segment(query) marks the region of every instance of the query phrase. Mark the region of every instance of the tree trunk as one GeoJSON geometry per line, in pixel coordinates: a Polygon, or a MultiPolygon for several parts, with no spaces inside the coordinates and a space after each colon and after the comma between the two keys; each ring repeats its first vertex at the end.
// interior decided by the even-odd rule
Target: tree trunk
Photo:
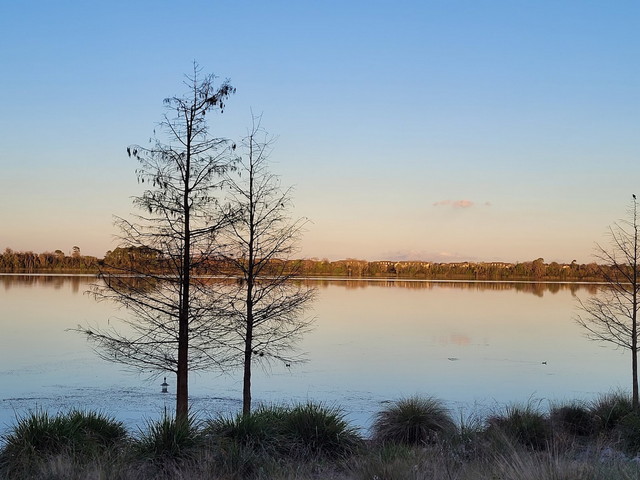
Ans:
{"type": "Polygon", "coordinates": [[[177,391],[176,398],[176,421],[188,421],[188,372],[189,324],[190,278],[191,261],[190,254],[191,241],[190,220],[190,184],[192,127],[194,119],[194,112],[192,108],[191,117],[187,123],[187,131],[186,154],[183,177],[183,195],[182,204],[184,219],[183,248],[181,261],[182,265],[181,269],[180,290],[181,294],[179,310],[178,341],[177,391]]]}
{"type": "Polygon", "coordinates": [[[637,263],[633,266],[634,270],[633,282],[632,317],[631,345],[632,363],[632,406],[635,411],[640,412],[640,406],[638,386],[638,328],[637,321],[638,299],[638,292],[637,263]]]}
{"type": "MultiPolygon", "coordinates": [[[[176,421],[186,421],[188,418],[188,372],[189,368],[188,361],[189,333],[189,310],[188,306],[189,292],[189,284],[190,280],[187,254],[189,250],[187,246],[189,239],[187,234],[183,263],[184,270],[182,279],[180,304],[178,334],[178,354],[177,377],[176,404],[176,421]]],[[[185,224],[188,230],[188,220],[185,224]]]]}
{"type": "Polygon", "coordinates": [[[250,414],[251,410],[251,376],[252,350],[253,324],[253,319],[247,318],[244,359],[243,380],[243,415],[246,416],[250,414]]]}
{"type": "Polygon", "coordinates": [[[638,366],[637,355],[637,340],[636,340],[633,347],[632,352],[632,374],[633,378],[632,395],[632,408],[636,411],[640,411],[640,407],[638,385],[638,366]]]}
{"type": "Polygon", "coordinates": [[[631,288],[633,289],[632,300],[632,343],[631,341],[632,353],[632,407],[636,412],[640,411],[640,407],[638,387],[638,327],[637,322],[638,300],[638,244],[639,238],[638,234],[637,209],[636,197],[633,194],[633,227],[634,231],[633,258],[633,275],[631,288]]]}
{"type": "Polygon", "coordinates": [[[247,272],[248,272],[247,278],[246,307],[245,349],[243,367],[243,415],[246,416],[250,414],[251,410],[251,375],[253,347],[253,329],[254,325],[253,308],[253,286],[254,278],[253,276],[254,268],[252,243],[250,241],[250,252],[247,272]]]}
{"type": "MultiPolygon", "coordinates": [[[[253,310],[253,294],[255,267],[255,253],[254,249],[255,235],[255,229],[254,214],[256,206],[254,192],[254,165],[250,162],[249,179],[249,193],[248,197],[249,201],[249,233],[247,263],[245,272],[247,285],[246,298],[246,312],[245,347],[243,381],[243,415],[248,416],[251,411],[251,367],[253,348],[253,329],[254,325],[253,310]]],[[[251,140],[249,158],[253,159],[253,142],[251,140]]]]}
{"type": "Polygon", "coordinates": [[[176,404],[176,421],[186,421],[188,417],[188,323],[181,319],[179,329],[180,330],[178,344],[178,356],[177,379],[176,404]]]}
{"type": "Polygon", "coordinates": [[[178,338],[178,354],[177,377],[176,406],[176,420],[186,420],[188,417],[188,371],[189,367],[188,362],[189,334],[189,313],[188,306],[189,284],[190,278],[187,270],[184,275],[183,279],[182,292],[183,296],[181,310],[179,315],[178,338]]]}
{"type": "Polygon", "coordinates": [[[631,344],[632,366],[632,407],[636,412],[640,412],[640,407],[638,385],[638,342],[637,319],[637,299],[636,286],[633,284],[634,292],[632,309],[633,307],[632,319],[631,344]]]}

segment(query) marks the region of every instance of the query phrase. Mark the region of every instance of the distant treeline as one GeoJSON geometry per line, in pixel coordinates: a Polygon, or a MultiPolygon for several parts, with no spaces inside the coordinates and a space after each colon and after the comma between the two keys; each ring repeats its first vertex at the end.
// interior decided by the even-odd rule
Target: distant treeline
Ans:
{"type": "Polygon", "coordinates": [[[595,263],[581,264],[574,262],[567,264],[560,264],[556,262],[547,263],[541,258],[531,261],[514,263],[496,262],[468,262],[440,263],[416,261],[368,261],[351,259],[335,261],[321,260],[300,260],[300,273],[305,276],[328,276],[362,278],[385,278],[392,277],[412,279],[457,280],[524,280],[547,281],[598,281],[603,279],[603,268],[595,263]]]}
{"type": "MultiPolygon", "coordinates": [[[[546,281],[601,281],[606,267],[595,263],[579,264],[573,260],[569,265],[555,262],[545,263],[542,257],[532,261],[514,263],[498,262],[466,262],[442,263],[415,261],[370,261],[351,259],[335,261],[312,259],[281,261],[274,261],[272,267],[278,270],[284,269],[298,276],[315,277],[388,278],[455,280],[523,280],[546,281]]],[[[68,256],[60,250],[40,253],[12,251],[9,247],[0,256],[0,272],[21,273],[74,272],[97,273],[101,268],[117,270],[121,268],[131,271],[131,266],[137,265],[146,270],[152,268],[161,273],[170,259],[163,258],[151,250],[137,247],[119,248],[107,252],[103,259],[81,254],[79,247],[74,247],[68,256]]],[[[234,274],[228,264],[222,259],[195,259],[196,272],[205,275],[234,274]]]]}
{"type": "Polygon", "coordinates": [[[0,272],[5,273],[54,273],[58,272],[81,273],[89,273],[98,272],[98,261],[97,257],[82,255],[78,246],[74,246],[68,256],[62,250],[56,250],[52,252],[48,251],[41,253],[35,253],[31,251],[20,252],[7,248],[0,255],[0,272]]]}

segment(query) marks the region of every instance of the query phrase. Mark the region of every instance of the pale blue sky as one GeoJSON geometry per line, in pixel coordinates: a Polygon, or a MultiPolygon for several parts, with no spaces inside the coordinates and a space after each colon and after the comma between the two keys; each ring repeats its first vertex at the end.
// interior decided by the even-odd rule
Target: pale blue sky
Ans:
{"type": "Polygon", "coordinates": [[[114,246],[112,216],[132,212],[130,196],[139,191],[134,172],[136,164],[126,156],[126,145],[146,142],[163,112],[162,98],[183,92],[182,79],[196,59],[206,71],[230,79],[237,89],[224,114],[214,118],[213,131],[238,140],[250,123],[250,109],[263,113],[263,126],[279,137],[273,156],[273,169],[287,185],[295,185],[295,215],[312,219],[301,245],[301,256],[331,258],[524,261],[542,257],[547,261],[591,261],[594,242],[606,242],[606,227],[624,215],[632,193],[640,193],[640,3],[636,1],[454,1],[183,1],[37,2],[0,2],[0,248],[42,251],[79,245],[84,253],[100,256],[114,246]]]}

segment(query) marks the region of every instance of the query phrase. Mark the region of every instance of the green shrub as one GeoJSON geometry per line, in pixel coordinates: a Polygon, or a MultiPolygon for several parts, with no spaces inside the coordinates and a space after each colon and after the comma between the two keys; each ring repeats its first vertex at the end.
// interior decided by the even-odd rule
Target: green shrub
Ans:
{"type": "Polygon", "coordinates": [[[602,395],[593,402],[590,410],[597,424],[598,428],[606,432],[614,429],[624,417],[633,411],[631,397],[623,392],[618,392],[611,393],[602,395]]]}
{"type": "Polygon", "coordinates": [[[385,443],[389,442],[414,445],[433,443],[440,436],[453,434],[456,430],[455,424],[451,417],[449,410],[445,407],[441,401],[432,397],[410,397],[396,402],[388,408],[378,413],[375,418],[372,429],[373,433],[373,439],[378,442],[385,443]]]}
{"type": "Polygon", "coordinates": [[[596,426],[593,415],[586,406],[578,402],[572,402],[567,404],[553,407],[550,412],[550,418],[554,428],[571,435],[581,437],[593,435],[596,431],[596,426]]]}
{"type": "Polygon", "coordinates": [[[548,444],[552,433],[549,420],[536,408],[530,403],[524,406],[512,405],[507,407],[504,413],[492,416],[488,420],[489,428],[489,432],[503,434],[509,439],[523,446],[537,450],[544,450],[548,444]]]}
{"type": "Polygon", "coordinates": [[[195,418],[191,415],[185,420],[177,420],[165,412],[159,421],[148,421],[146,430],[140,432],[140,437],[134,442],[134,449],[137,454],[147,459],[156,460],[175,460],[192,456],[197,447],[202,445],[203,439],[195,418]]]}

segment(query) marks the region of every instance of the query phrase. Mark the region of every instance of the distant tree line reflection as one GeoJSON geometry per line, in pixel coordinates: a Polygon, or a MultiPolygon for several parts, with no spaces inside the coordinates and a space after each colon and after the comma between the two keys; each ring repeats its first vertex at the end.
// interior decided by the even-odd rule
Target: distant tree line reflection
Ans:
{"type": "MultiPolygon", "coordinates": [[[[580,291],[595,295],[600,288],[607,288],[602,284],[592,283],[509,281],[459,281],[437,280],[382,279],[314,278],[302,278],[291,281],[323,289],[332,286],[340,287],[350,290],[359,290],[369,288],[393,288],[422,290],[451,289],[485,291],[514,291],[533,294],[540,297],[545,294],[555,294],[561,291],[570,291],[572,295],[580,291]]],[[[44,287],[58,289],[70,286],[73,293],[84,292],[97,279],[92,276],[64,275],[12,274],[14,275],[0,275],[0,289],[7,291],[14,287],[44,287]]],[[[229,284],[232,280],[225,278],[199,278],[198,282],[229,284]]],[[[141,280],[132,277],[122,280],[131,283],[132,287],[139,287],[141,280]]]]}
{"type": "Polygon", "coordinates": [[[385,279],[376,280],[366,279],[346,279],[334,278],[330,279],[311,278],[300,281],[311,282],[322,289],[331,286],[342,286],[347,289],[359,289],[380,287],[389,288],[406,288],[418,290],[425,289],[429,290],[446,288],[451,289],[486,291],[507,291],[512,290],[524,293],[530,293],[541,297],[546,293],[556,294],[561,291],[570,291],[573,295],[579,291],[586,291],[590,294],[596,294],[599,288],[606,288],[606,286],[599,283],[552,282],[512,281],[495,281],[491,280],[469,281],[443,280],[407,280],[385,279]]]}

